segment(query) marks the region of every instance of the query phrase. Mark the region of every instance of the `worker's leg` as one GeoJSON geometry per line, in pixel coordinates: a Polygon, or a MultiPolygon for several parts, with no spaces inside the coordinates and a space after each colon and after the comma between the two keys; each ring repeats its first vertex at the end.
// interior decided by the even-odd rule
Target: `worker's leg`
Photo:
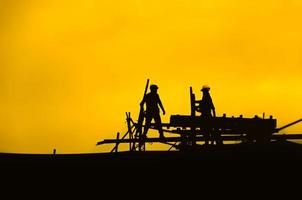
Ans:
{"type": "Polygon", "coordinates": [[[223,143],[223,141],[221,135],[217,130],[215,133],[216,143],[216,145],[222,145],[223,143]]]}
{"type": "Polygon", "coordinates": [[[162,125],[161,118],[159,113],[157,113],[154,115],[154,119],[155,121],[156,127],[159,133],[161,138],[165,137],[164,136],[163,134],[162,125]]]}
{"type": "Polygon", "coordinates": [[[209,134],[210,139],[211,141],[211,145],[214,145],[215,141],[217,145],[216,138],[216,134],[214,130],[214,129],[211,128],[209,134]]]}
{"type": "Polygon", "coordinates": [[[205,142],[205,145],[208,145],[209,144],[210,136],[210,130],[207,128],[205,128],[203,134],[205,142]]]}
{"type": "Polygon", "coordinates": [[[145,125],[144,129],[143,136],[146,136],[147,133],[151,123],[152,119],[152,115],[151,115],[147,113],[146,116],[145,121],[145,125]]]}
{"type": "Polygon", "coordinates": [[[211,116],[210,115],[206,113],[202,113],[202,115],[201,116],[206,125],[205,126],[204,128],[203,126],[203,134],[205,142],[206,147],[208,144],[209,146],[210,135],[210,131],[211,131],[207,124],[208,124],[208,120],[209,120],[211,116]]]}

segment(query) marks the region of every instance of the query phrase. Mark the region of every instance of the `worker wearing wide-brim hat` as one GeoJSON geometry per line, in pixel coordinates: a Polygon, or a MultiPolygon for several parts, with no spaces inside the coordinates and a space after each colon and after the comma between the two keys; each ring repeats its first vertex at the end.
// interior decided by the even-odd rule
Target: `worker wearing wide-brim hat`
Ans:
{"type": "MultiPolygon", "coordinates": [[[[211,97],[209,91],[210,91],[210,87],[208,85],[204,85],[201,90],[203,94],[202,99],[199,101],[195,101],[200,104],[196,107],[196,111],[201,112],[201,116],[205,121],[206,122],[210,122],[207,120],[211,120],[212,117],[216,117],[215,108],[211,97]]],[[[203,128],[203,132],[205,140],[205,145],[208,145],[209,143],[210,138],[213,134],[212,129],[206,126],[203,128]]],[[[219,137],[217,137],[216,142],[218,144],[222,144],[222,142],[219,137]]]]}
{"type": "Polygon", "coordinates": [[[203,91],[209,91],[210,89],[211,88],[207,85],[203,85],[202,89],[200,90],[203,91]]]}
{"type": "Polygon", "coordinates": [[[216,117],[215,107],[213,103],[212,99],[209,92],[210,91],[210,87],[208,85],[204,85],[201,90],[203,94],[202,100],[198,101],[199,105],[197,108],[197,111],[201,112],[201,116],[206,117],[216,117]]]}

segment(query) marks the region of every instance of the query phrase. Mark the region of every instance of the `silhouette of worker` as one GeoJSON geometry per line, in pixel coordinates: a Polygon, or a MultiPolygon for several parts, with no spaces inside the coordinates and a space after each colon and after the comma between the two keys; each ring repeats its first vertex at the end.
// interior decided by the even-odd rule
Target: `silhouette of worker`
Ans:
{"type": "Polygon", "coordinates": [[[160,114],[160,111],[158,106],[158,104],[163,112],[163,115],[165,115],[165,110],[163,106],[159,96],[157,92],[158,88],[158,86],[156,85],[151,85],[150,88],[151,93],[146,94],[142,101],[140,105],[142,106],[146,103],[145,123],[144,132],[143,131],[143,136],[146,137],[146,135],[150,126],[152,119],[154,119],[156,127],[158,130],[160,134],[160,138],[163,139],[164,139],[160,114]]]}
{"type": "MultiPolygon", "coordinates": [[[[199,101],[195,101],[200,104],[196,107],[197,112],[201,112],[201,117],[205,119],[206,122],[213,117],[216,117],[216,114],[214,105],[211,97],[209,92],[210,88],[211,87],[204,85],[201,90],[203,94],[203,96],[201,100],[199,101]]],[[[222,142],[220,139],[219,135],[215,135],[214,131],[213,133],[213,128],[205,126],[204,129],[205,146],[206,145],[210,144],[209,143],[210,136],[215,136],[217,145],[218,144],[221,144],[222,142]]]]}
{"type": "Polygon", "coordinates": [[[211,97],[209,92],[210,88],[210,87],[206,85],[204,86],[203,86],[201,90],[203,93],[203,95],[202,100],[195,102],[199,103],[198,108],[197,106],[197,111],[201,112],[201,116],[204,117],[208,118],[209,117],[216,117],[216,114],[214,105],[211,97]]]}

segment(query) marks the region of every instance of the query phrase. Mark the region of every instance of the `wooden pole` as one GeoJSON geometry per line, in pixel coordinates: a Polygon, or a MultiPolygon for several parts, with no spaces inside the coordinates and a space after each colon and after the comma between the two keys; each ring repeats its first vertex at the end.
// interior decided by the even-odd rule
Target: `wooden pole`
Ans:
{"type": "MultiPolygon", "coordinates": [[[[127,113],[126,111],[126,117],[128,118],[126,118],[128,130],[129,135],[129,139],[133,139],[133,134],[131,124],[131,119],[130,112],[127,113]]],[[[132,144],[130,141],[129,146],[129,151],[133,150],[132,149],[132,144]]]]}
{"type": "MultiPolygon", "coordinates": [[[[136,131],[136,137],[137,137],[141,138],[142,134],[142,127],[144,120],[144,109],[142,105],[140,105],[140,110],[137,124],[136,131]]],[[[149,83],[149,79],[147,79],[147,83],[146,84],[144,93],[142,101],[143,101],[146,95],[148,89],[149,83]]],[[[139,151],[143,150],[144,148],[145,143],[142,141],[140,141],[138,145],[139,149],[139,151]]]]}
{"type": "MultiPolygon", "coordinates": [[[[191,111],[191,116],[192,118],[196,116],[195,107],[196,102],[195,95],[193,92],[193,90],[191,86],[190,88],[190,95],[191,111]]],[[[196,140],[195,142],[196,136],[196,127],[193,125],[190,127],[192,136],[191,135],[192,139],[191,141],[192,146],[195,146],[196,144],[196,140]]]]}

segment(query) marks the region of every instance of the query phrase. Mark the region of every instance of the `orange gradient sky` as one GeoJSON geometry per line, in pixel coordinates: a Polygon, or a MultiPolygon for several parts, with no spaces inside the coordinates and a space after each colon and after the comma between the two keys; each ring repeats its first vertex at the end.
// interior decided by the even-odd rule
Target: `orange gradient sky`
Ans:
{"type": "MultiPolygon", "coordinates": [[[[277,118],[279,126],[300,118],[302,109],[302,25],[302,4],[300,0],[256,0],[252,1],[228,0],[116,0],[109,1],[92,0],[22,0],[14,1],[0,0],[0,152],[51,153],[54,147],[58,153],[102,152],[108,147],[96,147],[94,143],[105,138],[114,138],[117,131],[126,131],[125,112],[130,111],[136,120],[147,77],[159,86],[159,92],[167,112],[162,121],[168,122],[170,114],[188,114],[190,109],[189,100],[189,86],[192,86],[198,98],[202,97],[199,91],[203,83],[211,86],[211,92],[218,114],[253,116],[260,115],[264,112],[277,118]]],[[[302,133],[302,126],[298,125],[283,132],[302,133]]]]}

